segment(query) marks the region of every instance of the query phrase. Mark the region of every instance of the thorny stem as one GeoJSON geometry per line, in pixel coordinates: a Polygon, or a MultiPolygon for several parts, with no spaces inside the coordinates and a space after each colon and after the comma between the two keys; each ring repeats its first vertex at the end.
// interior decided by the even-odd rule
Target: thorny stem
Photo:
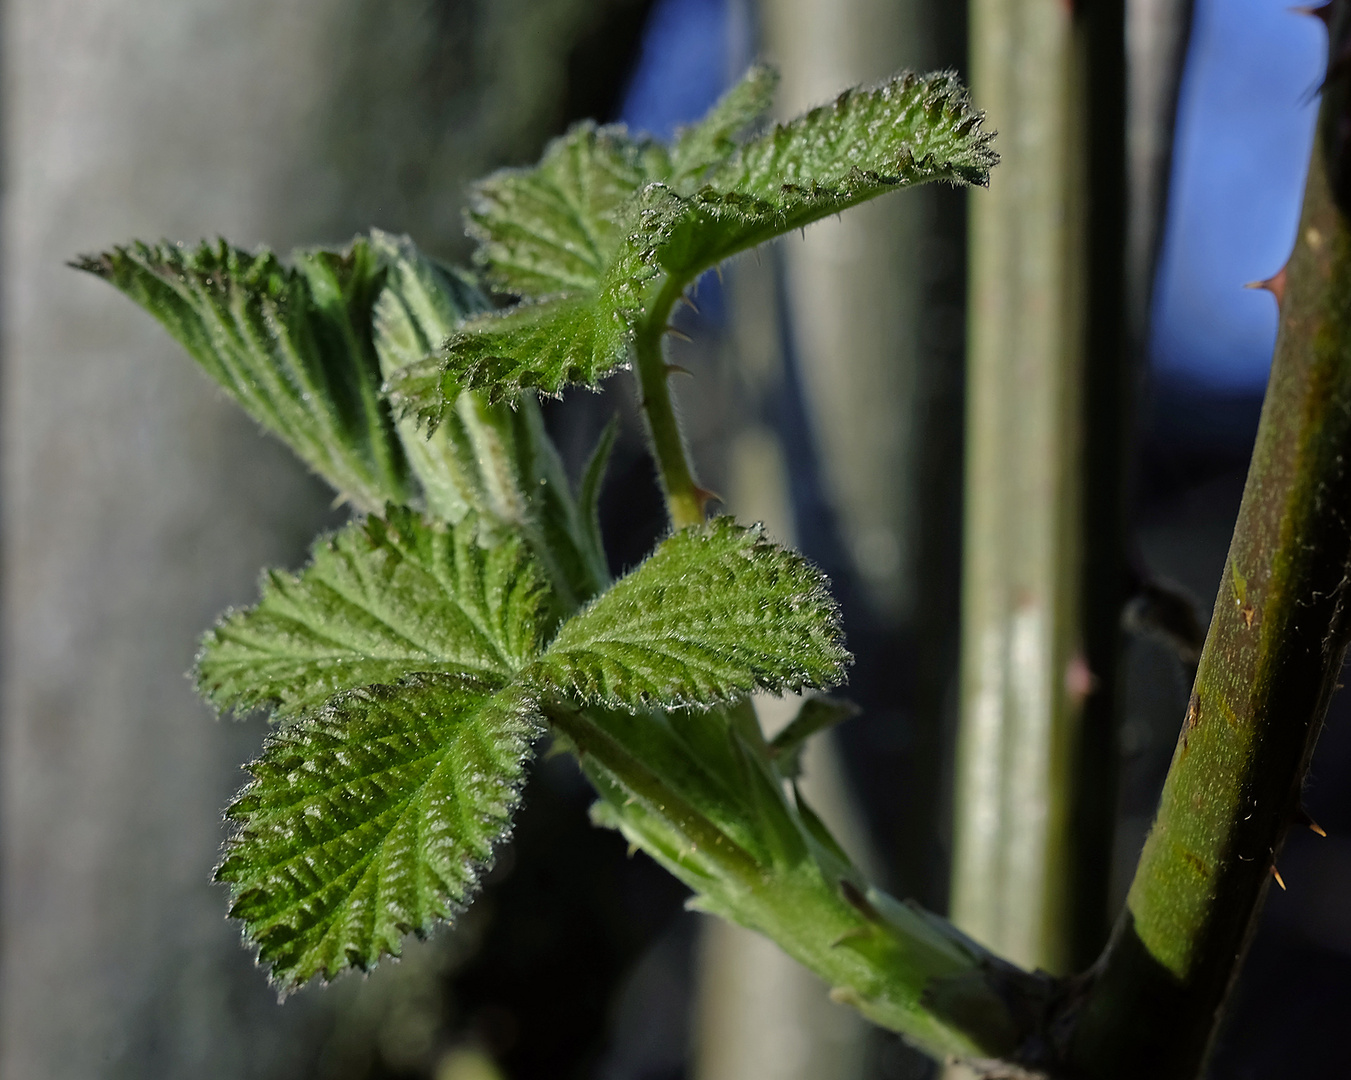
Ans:
{"type": "Polygon", "coordinates": [[[677,529],[702,523],[707,494],[696,484],[669,388],[669,374],[663,352],[663,341],[671,311],[688,282],[679,277],[667,277],[637,330],[635,344],[636,371],[641,397],[641,406],[645,415],[672,526],[677,529]]]}
{"type": "Polygon", "coordinates": [[[1342,665],[1349,630],[1346,612],[1351,521],[1351,229],[1332,199],[1321,146],[1315,148],[1296,247],[1276,292],[1282,309],[1274,364],[1236,528],[1198,673],[1155,821],[1140,860],[1123,915],[1082,1004],[1068,1047],[1077,1074],[1100,1080],[1148,1075],[1163,1080],[1190,1080],[1202,1068],[1225,998],[1247,945],[1287,829],[1298,816],[1301,783],[1342,665]]]}

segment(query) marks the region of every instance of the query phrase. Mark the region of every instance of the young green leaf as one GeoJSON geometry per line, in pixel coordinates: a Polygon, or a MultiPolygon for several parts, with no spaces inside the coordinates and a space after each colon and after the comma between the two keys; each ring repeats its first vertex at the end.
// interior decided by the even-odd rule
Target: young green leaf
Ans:
{"type": "Polygon", "coordinates": [[[872,89],[844,91],[833,103],[815,109],[746,143],[724,164],[708,175],[705,186],[689,197],[648,195],[649,219],[630,243],[655,246],[658,265],[667,273],[686,279],[737,253],[895,189],[935,181],[982,185],[997,158],[991,147],[992,134],[981,129],[982,114],[972,109],[961,85],[950,72],[921,77],[906,72],[872,89]]]}
{"type": "Polygon", "coordinates": [[[771,107],[779,79],[777,70],[765,65],[755,65],[719,100],[702,120],[680,131],[671,150],[672,184],[680,189],[697,184],[711,167],[724,163],[738,149],[737,136],[762,119],[771,107]]]}
{"type": "Polygon", "coordinates": [[[632,709],[648,706],[710,706],[758,688],[774,692],[839,683],[849,656],[841,644],[837,610],[820,572],[797,553],[769,543],[758,529],[745,529],[725,517],[676,533],[661,544],[650,558],[565,624],[527,676],[540,685],[585,701],[632,709]]]}
{"type": "Polygon", "coordinates": [[[238,826],[215,877],[232,885],[231,915],[241,920],[276,982],[289,990],[318,975],[329,979],[347,967],[367,968],[385,954],[399,954],[404,934],[422,935],[468,902],[497,845],[508,835],[531,743],[540,729],[532,704],[524,696],[467,678],[443,675],[415,675],[397,685],[368,687],[339,697],[320,712],[274,734],[250,769],[254,777],[226,813],[238,826]]]}
{"type": "Polygon", "coordinates": [[[847,91],[833,101],[736,148],[730,135],[766,101],[773,77],[756,72],[676,145],[675,166],[659,147],[630,140],[613,129],[579,128],[552,146],[538,169],[502,174],[487,184],[471,222],[481,245],[478,257],[498,284],[536,300],[465,322],[439,354],[407,368],[390,382],[391,398],[400,410],[433,427],[465,388],[505,397],[531,386],[552,395],[568,383],[593,385],[629,360],[630,346],[663,275],[681,286],[728,257],[894,189],[935,181],[984,184],[996,157],[960,83],[949,73],[921,77],[906,73],[870,90],[847,91]]]}
{"type": "Polygon", "coordinates": [[[433,431],[464,390],[479,390],[491,401],[509,400],[528,388],[555,395],[567,384],[593,385],[628,362],[635,325],[642,314],[645,288],[658,273],[649,252],[625,243],[594,291],[563,294],[478,316],[462,324],[438,353],[399,371],[386,385],[391,403],[401,415],[412,415],[433,431]]]}
{"type": "Polygon", "coordinates": [[[371,684],[390,684],[414,673],[435,672],[471,676],[496,687],[504,684],[537,654],[537,642],[552,626],[542,578],[522,540],[509,534],[488,534],[471,515],[455,525],[425,520],[409,510],[390,507],[385,518],[355,522],[315,544],[311,564],[297,575],[273,570],[265,575],[260,602],[253,608],[228,614],[206,637],[195,668],[199,692],[221,710],[273,709],[280,720],[314,710],[338,693],[371,684]]]}
{"type": "Polygon", "coordinates": [[[361,509],[375,512],[387,502],[405,503],[411,494],[407,466],[388,407],[380,395],[381,379],[370,331],[370,314],[382,273],[365,241],[356,240],[347,252],[297,252],[295,269],[286,269],[270,251],[251,255],[220,242],[191,249],[138,243],[79,260],[75,266],[103,277],[156,317],[213,379],[226,389],[255,420],[283,439],[312,468],[361,509]]]}
{"type": "MultiPolygon", "coordinates": [[[[387,380],[405,368],[435,354],[465,318],[489,310],[489,302],[463,275],[424,256],[408,238],[371,230],[370,245],[386,271],[385,283],[373,310],[374,341],[383,377],[387,380]]],[[[477,505],[475,479],[476,460],[469,447],[455,441],[452,429],[443,427],[429,434],[420,431],[414,417],[398,419],[397,431],[413,471],[422,487],[427,508],[434,516],[456,522],[477,505]]]]}
{"type": "Polygon", "coordinates": [[[667,152],[660,144],[631,138],[623,127],[600,127],[584,122],[550,143],[537,167],[499,171],[475,186],[467,216],[468,232],[480,243],[474,258],[498,290],[532,298],[591,293],[598,289],[625,231],[618,212],[627,199],[647,180],[665,178],[669,172],[667,152]]]}

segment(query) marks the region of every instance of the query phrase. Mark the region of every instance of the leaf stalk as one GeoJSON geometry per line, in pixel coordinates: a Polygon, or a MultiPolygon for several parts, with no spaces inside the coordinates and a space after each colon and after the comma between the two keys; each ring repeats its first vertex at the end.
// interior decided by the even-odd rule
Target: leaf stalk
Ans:
{"type": "Polygon", "coordinates": [[[671,372],[665,360],[663,341],[671,311],[690,282],[682,276],[666,276],[638,325],[634,344],[636,374],[644,413],[671,524],[674,529],[700,524],[704,519],[705,494],[696,483],[668,382],[671,372]]]}

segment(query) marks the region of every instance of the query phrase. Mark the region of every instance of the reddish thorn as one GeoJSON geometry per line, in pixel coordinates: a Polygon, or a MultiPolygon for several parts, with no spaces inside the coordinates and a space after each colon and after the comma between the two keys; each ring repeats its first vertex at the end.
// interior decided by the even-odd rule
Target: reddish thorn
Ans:
{"type": "Polygon", "coordinates": [[[705,511],[708,503],[712,501],[720,502],[724,502],[721,496],[710,490],[695,486],[693,490],[695,496],[698,501],[701,513],[705,511]]]}
{"type": "Polygon", "coordinates": [[[680,365],[669,362],[665,364],[665,370],[668,376],[678,374],[693,377],[694,373],[688,369],[680,365]]]}
{"type": "Polygon", "coordinates": [[[1279,272],[1268,279],[1246,283],[1244,287],[1250,289],[1262,289],[1271,293],[1276,298],[1279,308],[1283,303],[1287,277],[1286,268],[1283,267],[1279,272]]]}
{"type": "Polygon", "coordinates": [[[1288,891],[1285,883],[1279,871],[1274,864],[1270,868],[1270,873],[1283,891],[1288,891]]]}
{"type": "Polygon", "coordinates": [[[691,342],[692,338],[674,326],[668,325],[665,328],[665,332],[670,334],[675,337],[686,342],[691,342]]]}
{"type": "Polygon", "coordinates": [[[1328,4],[1320,6],[1304,5],[1292,7],[1288,10],[1292,13],[1301,15],[1312,16],[1323,22],[1325,26],[1330,27],[1332,15],[1333,4],[1328,4]]]}
{"type": "Polygon", "coordinates": [[[1065,671],[1065,689],[1075,703],[1081,703],[1098,687],[1098,679],[1089,667],[1082,653],[1077,653],[1070,659],[1065,671]]]}

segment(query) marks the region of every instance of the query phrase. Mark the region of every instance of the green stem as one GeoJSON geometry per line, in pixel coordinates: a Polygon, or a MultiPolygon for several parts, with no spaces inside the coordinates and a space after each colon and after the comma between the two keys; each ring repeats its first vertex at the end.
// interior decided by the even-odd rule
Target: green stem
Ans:
{"type": "Polygon", "coordinates": [[[1073,13],[1057,0],[976,0],[971,9],[973,95],[992,104],[991,123],[1002,131],[1000,166],[971,200],[966,504],[963,570],[961,712],[954,797],[955,824],[951,911],[956,925],[1021,965],[1062,973],[1071,967],[1072,892],[1071,801],[1080,715],[1088,679],[1080,652],[1080,407],[1083,378],[1083,208],[1078,204],[1083,154],[1073,13]]]}
{"type": "Polygon", "coordinates": [[[746,765],[743,788],[753,789],[754,855],[696,804],[706,785],[691,781],[689,761],[663,755],[644,724],[614,723],[603,712],[551,702],[545,710],[550,722],[573,742],[583,767],[601,794],[602,818],[696,891],[691,905],[762,933],[827,982],[836,1001],[854,1006],[872,1021],[899,1033],[935,1057],[987,1062],[1034,1053],[1046,1043],[1040,1034],[1050,987],[1044,978],[1021,971],[985,951],[941,919],[870,888],[809,811],[787,796],[762,754],[763,742],[734,706],[726,715],[729,735],[746,765]]]}
{"type": "Polygon", "coordinates": [[[663,352],[663,342],[672,308],[689,282],[683,278],[667,277],[637,329],[635,344],[636,372],[644,411],[672,526],[677,529],[703,522],[706,493],[696,484],[670,391],[669,372],[663,352]]]}
{"type": "Polygon", "coordinates": [[[1315,149],[1295,251],[1288,264],[1275,359],[1239,516],[1193,692],[1152,831],[1146,842],[1121,920],[1081,1008],[1070,1049],[1071,1061],[1086,1077],[1109,1078],[1148,1075],[1165,1080],[1184,1080],[1198,1074],[1263,899],[1287,828],[1299,813],[1300,784],[1341,668],[1348,634],[1345,610],[1351,537],[1351,289],[1351,230],[1330,196],[1322,151],[1315,149]]]}

